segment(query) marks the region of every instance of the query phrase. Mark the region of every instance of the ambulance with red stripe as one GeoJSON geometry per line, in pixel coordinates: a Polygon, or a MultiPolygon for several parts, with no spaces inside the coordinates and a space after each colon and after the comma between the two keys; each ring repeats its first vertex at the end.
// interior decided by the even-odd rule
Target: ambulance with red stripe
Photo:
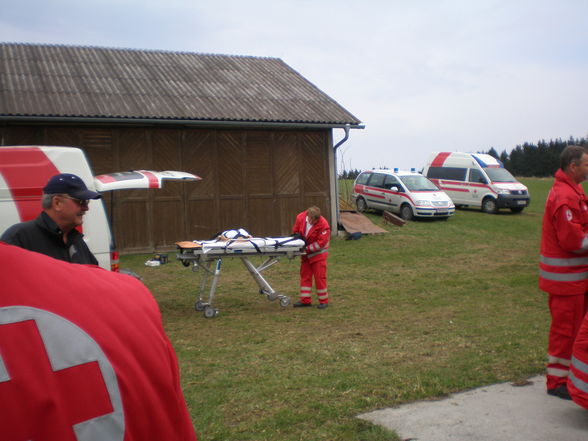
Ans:
{"type": "MultiPolygon", "coordinates": [[[[88,160],[82,150],[72,147],[40,146],[0,146],[0,235],[9,227],[17,223],[34,219],[41,211],[41,202],[42,190],[51,176],[63,173],[72,173],[80,177],[90,190],[99,192],[128,189],[151,188],[161,188],[165,179],[194,181],[201,179],[197,176],[189,173],[174,171],[159,172],[142,170],[93,176],[88,160]]],[[[85,216],[81,231],[84,235],[84,239],[102,267],[109,270],[118,271],[118,253],[115,249],[109,221],[102,199],[89,201],[89,209],[85,216]]]]}
{"type": "Polygon", "coordinates": [[[513,212],[520,212],[530,204],[530,197],[527,187],[515,179],[509,171],[505,169],[501,161],[487,154],[452,152],[436,152],[431,155],[422,173],[450,196],[456,206],[470,206],[479,207],[483,211],[489,213],[495,213],[501,208],[509,208],[513,212]]]}
{"type": "Polygon", "coordinates": [[[358,211],[363,212],[370,208],[395,213],[405,220],[410,220],[414,217],[433,217],[446,219],[454,214],[455,207],[448,195],[435,186],[429,179],[414,171],[405,171],[380,169],[362,172],[355,180],[352,195],[358,211]]]}

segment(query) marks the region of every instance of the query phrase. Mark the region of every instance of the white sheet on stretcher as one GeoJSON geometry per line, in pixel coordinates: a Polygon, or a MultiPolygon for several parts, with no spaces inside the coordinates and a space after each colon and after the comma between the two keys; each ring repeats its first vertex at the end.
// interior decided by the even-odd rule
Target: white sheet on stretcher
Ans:
{"type": "Polygon", "coordinates": [[[278,252],[287,252],[302,251],[305,245],[303,239],[294,239],[289,236],[285,237],[274,237],[262,238],[258,237],[243,239],[244,238],[226,241],[219,240],[199,241],[194,241],[201,245],[202,254],[254,254],[278,252]]]}
{"type": "Polygon", "coordinates": [[[298,251],[306,245],[302,239],[292,239],[292,237],[279,237],[277,238],[253,238],[245,240],[236,240],[230,243],[226,248],[228,253],[248,253],[265,252],[298,251]]]}

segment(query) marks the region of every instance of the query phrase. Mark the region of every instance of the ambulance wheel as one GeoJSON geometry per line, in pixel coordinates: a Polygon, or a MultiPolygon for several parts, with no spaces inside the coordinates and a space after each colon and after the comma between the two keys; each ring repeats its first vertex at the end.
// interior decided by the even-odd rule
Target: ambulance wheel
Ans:
{"type": "Polygon", "coordinates": [[[282,307],[286,307],[290,305],[291,301],[290,297],[282,297],[280,300],[280,306],[282,307]]]}
{"type": "Polygon", "coordinates": [[[367,209],[367,204],[364,198],[362,197],[358,197],[356,200],[356,207],[358,212],[362,213],[366,211],[367,209]]]}
{"type": "Polygon", "coordinates": [[[413,213],[412,209],[409,204],[406,204],[406,203],[401,206],[400,211],[400,216],[403,220],[408,221],[412,220],[413,218],[413,213]]]}
{"type": "Polygon", "coordinates": [[[497,204],[495,199],[491,197],[487,197],[483,200],[481,208],[483,212],[490,214],[495,214],[497,211],[497,204]]]}
{"type": "Polygon", "coordinates": [[[202,311],[205,309],[206,303],[201,300],[198,300],[195,304],[195,310],[198,311],[202,311]]]}
{"type": "Polygon", "coordinates": [[[209,305],[206,305],[204,309],[204,317],[207,318],[213,318],[217,316],[218,316],[219,312],[218,310],[214,308],[209,305]]]}

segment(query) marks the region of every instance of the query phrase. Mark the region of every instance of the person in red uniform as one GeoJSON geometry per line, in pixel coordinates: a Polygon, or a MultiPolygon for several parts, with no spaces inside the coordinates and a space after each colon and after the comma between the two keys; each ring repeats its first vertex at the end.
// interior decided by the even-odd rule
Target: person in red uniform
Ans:
{"type": "Polygon", "coordinates": [[[298,214],[293,229],[293,234],[302,237],[306,243],[306,255],[301,256],[300,277],[300,298],[299,302],[295,303],[293,307],[308,307],[312,306],[311,295],[313,277],[315,282],[316,292],[319,303],[317,306],[320,310],[328,307],[329,299],[327,285],[327,265],[328,251],[330,239],[330,227],[326,219],[322,216],[319,207],[313,206],[298,214]]]}
{"type": "Polygon", "coordinates": [[[570,373],[567,380],[568,390],[574,402],[588,410],[588,313],[584,319],[576,338],[573,349],[573,353],[570,368],[570,373]]]}
{"type": "Polygon", "coordinates": [[[555,173],[555,181],[546,201],[542,230],[539,287],[549,294],[549,306],[552,318],[549,336],[547,374],[547,394],[570,400],[567,383],[574,341],[581,325],[588,306],[587,296],[588,286],[588,207],[586,196],[580,183],[588,178],[588,151],[580,146],[567,146],[560,156],[561,168],[555,173]]]}
{"type": "Polygon", "coordinates": [[[87,441],[197,441],[180,384],[176,355],[164,331],[158,306],[147,288],[132,276],[107,271],[96,266],[72,264],[11,245],[0,243],[0,278],[2,285],[0,300],[0,440],[87,441]]]}

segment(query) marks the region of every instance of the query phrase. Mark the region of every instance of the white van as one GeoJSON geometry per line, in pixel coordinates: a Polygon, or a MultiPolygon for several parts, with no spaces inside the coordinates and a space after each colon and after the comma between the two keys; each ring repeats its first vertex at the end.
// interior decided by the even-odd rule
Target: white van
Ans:
{"type": "Polygon", "coordinates": [[[509,208],[513,212],[520,212],[530,204],[530,197],[527,187],[515,179],[504,167],[502,163],[492,156],[487,154],[452,152],[436,152],[431,155],[422,173],[426,176],[449,195],[456,206],[471,206],[480,207],[485,213],[496,213],[499,208],[509,208]]]}
{"type": "MultiPolygon", "coordinates": [[[[88,161],[81,149],[70,147],[38,146],[0,146],[0,235],[9,227],[17,223],[34,219],[42,211],[41,204],[42,190],[51,176],[63,173],[72,173],[80,177],[90,190],[99,192],[135,188],[161,188],[165,179],[200,181],[198,176],[189,173],[172,171],[157,172],[151,171],[134,171],[93,176],[88,161]]],[[[109,270],[118,271],[118,254],[114,248],[110,225],[102,199],[89,201],[89,210],[84,217],[83,229],[84,239],[102,267],[109,270]]]]}
{"type": "Polygon", "coordinates": [[[413,171],[401,171],[395,170],[372,170],[363,172],[355,179],[352,196],[357,206],[357,211],[362,212],[369,208],[377,210],[386,210],[398,214],[405,220],[409,220],[415,217],[434,217],[446,219],[454,214],[455,207],[449,196],[435,186],[432,182],[422,175],[413,171]]]}

